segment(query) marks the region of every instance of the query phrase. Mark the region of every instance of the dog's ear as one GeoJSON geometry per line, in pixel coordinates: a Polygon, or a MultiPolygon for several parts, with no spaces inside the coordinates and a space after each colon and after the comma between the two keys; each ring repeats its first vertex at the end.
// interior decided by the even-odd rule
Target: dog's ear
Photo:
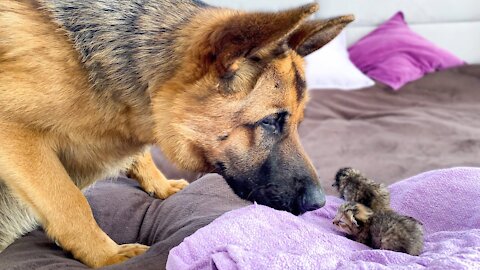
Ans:
{"type": "Polygon", "coordinates": [[[301,56],[305,56],[321,48],[322,47],[338,35],[345,26],[354,20],[354,15],[346,15],[326,20],[313,20],[307,21],[298,27],[290,36],[288,42],[289,46],[301,56]]]}
{"type": "Polygon", "coordinates": [[[239,59],[248,56],[273,42],[282,40],[296,29],[305,18],[318,10],[318,4],[309,4],[297,8],[274,13],[261,12],[253,13],[240,13],[231,17],[226,21],[214,28],[208,37],[207,48],[209,62],[214,63],[221,77],[227,77],[235,71],[237,65],[234,63],[239,59]]]}

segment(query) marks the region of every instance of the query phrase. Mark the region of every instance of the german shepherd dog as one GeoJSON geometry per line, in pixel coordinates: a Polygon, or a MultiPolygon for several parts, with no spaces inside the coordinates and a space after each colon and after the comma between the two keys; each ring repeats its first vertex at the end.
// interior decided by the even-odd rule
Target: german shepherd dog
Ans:
{"type": "Polygon", "coordinates": [[[118,263],[146,251],[148,247],[138,244],[118,245],[100,229],[81,190],[99,179],[125,170],[138,181],[144,190],[164,199],[188,185],[184,180],[168,180],[153,164],[147,147],[157,144],[166,156],[180,167],[192,171],[219,172],[240,197],[297,214],[322,207],[325,199],[314,168],[300,145],[296,128],[302,120],[307,99],[302,58],[321,47],[332,39],[352,20],[353,16],[343,16],[327,20],[304,20],[318,8],[313,4],[277,13],[249,13],[212,7],[198,1],[187,0],[1,0],[0,8],[0,250],[4,248],[16,238],[40,223],[50,237],[76,258],[92,268],[118,263]]]}

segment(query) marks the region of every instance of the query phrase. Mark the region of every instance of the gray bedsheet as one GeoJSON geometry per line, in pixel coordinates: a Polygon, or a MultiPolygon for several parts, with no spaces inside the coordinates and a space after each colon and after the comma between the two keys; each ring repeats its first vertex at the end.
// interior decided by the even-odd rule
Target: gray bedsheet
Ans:
{"type": "MultiPolygon", "coordinates": [[[[408,84],[396,93],[381,85],[353,92],[333,90],[311,91],[311,101],[308,106],[305,120],[300,129],[302,140],[318,171],[326,191],[332,195],[331,183],[334,173],[339,167],[354,166],[380,182],[391,183],[427,170],[456,166],[480,166],[480,65],[471,65],[431,74],[418,81],[408,84]]],[[[250,204],[235,196],[220,176],[211,174],[195,181],[183,191],[164,201],[150,198],[131,180],[124,178],[114,181],[101,181],[86,192],[99,225],[118,243],[138,242],[153,246],[146,254],[135,258],[122,265],[111,266],[104,269],[163,269],[167,258],[169,249],[179,244],[184,238],[210,222],[223,213],[250,204]]],[[[9,269],[85,269],[84,265],[74,260],[49,240],[40,229],[22,237],[0,254],[0,270],[9,269]]],[[[158,163],[170,177],[196,178],[192,175],[173,169],[160,159],[158,163]]],[[[162,157],[155,151],[157,158],[162,157]]]]}
{"type": "Polygon", "coordinates": [[[377,85],[360,91],[344,92],[336,90],[328,91],[311,91],[311,100],[305,113],[307,118],[300,131],[304,146],[312,159],[329,194],[333,192],[330,185],[332,177],[340,166],[349,166],[357,168],[378,181],[392,183],[427,170],[457,166],[480,166],[480,65],[470,65],[430,74],[419,80],[406,85],[396,93],[385,86],[377,85]]]}

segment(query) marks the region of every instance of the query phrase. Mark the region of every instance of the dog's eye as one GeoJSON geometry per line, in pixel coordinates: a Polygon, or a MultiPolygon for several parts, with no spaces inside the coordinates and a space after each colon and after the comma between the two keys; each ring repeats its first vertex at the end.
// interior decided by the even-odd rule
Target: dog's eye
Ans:
{"type": "Polygon", "coordinates": [[[276,133],[277,129],[278,115],[276,114],[267,117],[261,120],[260,125],[265,129],[271,132],[272,132],[276,133]]]}
{"type": "Polygon", "coordinates": [[[271,115],[266,117],[259,122],[260,126],[266,130],[275,134],[280,134],[278,133],[282,132],[283,126],[285,122],[285,119],[288,113],[286,112],[283,112],[274,114],[271,115]]]}

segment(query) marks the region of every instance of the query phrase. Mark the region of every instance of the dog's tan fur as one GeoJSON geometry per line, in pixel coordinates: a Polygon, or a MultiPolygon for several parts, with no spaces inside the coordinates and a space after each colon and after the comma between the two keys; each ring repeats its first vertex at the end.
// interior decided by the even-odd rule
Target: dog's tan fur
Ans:
{"type": "MultiPolygon", "coordinates": [[[[93,268],[121,262],[146,251],[147,247],[139,244],[118,245],[98,227],[87,202],[80,190],[97,180],[129,167],[129,174],[136,178],[144,189],[160,198],[165,198],[182,189],[187,183],[182,180],[168,180],[155,167],[148,151],[148,145],[157,144],[169,158],[183,168],[199,171],[211,171],[216,159],[234,160],[236,165],[247,169],[258,165],[266,156],[259,143],[263,131],[250,129],[244,124],[256,122],[282,108],[291,112],[287,128],[294,134],[285,141],[286,148],[298,148],[306,160],[295,131],[303,116],[306,98],[299,98],[295,89],[293,68],[297,67],[302,75],[302,56],[290,49],[274,54],[280,40],[301,26],[302,20],[316,10],[316,6],[309,6],[278,14],[250,14],[220,9],[204,9],[179,31],[176,49],[176,62],[180,63],[169,79],[157,79],[156,74],[162,74],[162,70],[141,70],[145,77],[152,76],[145,94],[126,99],[108,91],[99,93],[90,79],[88,71],[79,60],[78,52],[62,27],[52,21],[49,11],[49,5],[34,1],[3,0],[0,4],[0,143],[0,164],[1,196],[13,195],[16,201],[0,204],[0,208],[15,207],[15,218],[24,222],[10,239],[0,241],[4,246],[30,228],[35,216],[43,226],[48,234],[78,259],[93,268]],[[232,43],[227,31],[243,31],[253,39],[249,42],[232,43]],[[267,62],[261,70],[246,59],[245,51],[254,52],[256,57],[267,62]],[[264,31],[259,33],[248,31],[248,27],[264,31]]],[[[350,21],[350,17],[338,24],[338,28],[330,39],[350,21]]],[[[305,35],[314,36],[313,31],[303,31],[305,35]]],[[[323,37],[321,47],[327,38],[323,37]]],[[[9,223],[2,226],[14,226],[9,223]]]]}

